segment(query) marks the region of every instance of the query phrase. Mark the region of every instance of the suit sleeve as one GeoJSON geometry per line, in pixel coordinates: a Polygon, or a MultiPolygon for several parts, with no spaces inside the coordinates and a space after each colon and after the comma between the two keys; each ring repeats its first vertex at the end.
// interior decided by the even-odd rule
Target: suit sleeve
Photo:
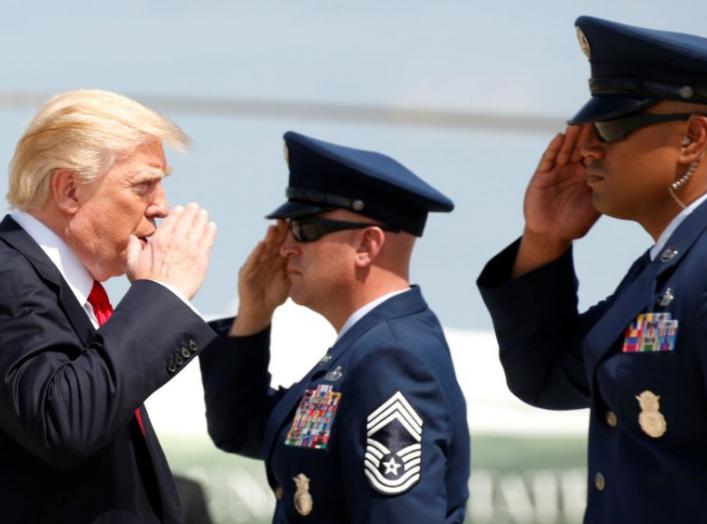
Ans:
{"type": "Polygon", "coordinates": [[[347,381],[353,385],[345,389],[349,398],[342,398],[342,411],[339,423],[342,478],[346,487],[346,503],[350,522],[362,524],[423,523],[436,523],[445,522],[447,503],[445,483],[446,455],[452,433],[448,401],[429,367],[412,352],[402,347],[388,346],[369,351],[356,363],[347,381]]]}
{"type": "Polygon", "coordinates": [[[282,395],[284,390],[273,390],[270,386],[271,377],[268,371],[269,359],[270,328],[251,336],[239,337],[219,336],[200,357],[200,361],[206,408],[207,427],[210,436],[217,447],[225,451],[236,453],[253,458],[263,458],[262,445],[266,422],[276,402],[282,395]]]}
{"type": "Polygon", "coordinates": [[[532,272],[515,279],[509,278],[520,242],[516,241],[489,262],[477,281],[483,299],[491,315],[500,350],[500,356],[509,388],[518,397],[529,404],[548,409],[572,409],[588,407],[589,391],[582,354],[582,338],[610,304],[611,298],[580,315],[577,309],[577,281],[573,266],[571,249],[558,259],[532,272]]]}
{"type": "Polygon", "coordinates": [[[215,336],[206,323],[163,286],[149,281],[136,281],[130,288],[110,318],[92,337],[88,346],[81,342],[57,300],[57,295],[42,282],[31,269],[11,260],[0,272],[3,283],[0,293],[0,429],[41,459],[57,467],[73,467],[82,463],[113,438],[116,432],[128,424],[136,408],[215,336]],[[181,356],[180,366],[173,364],[177,354],[181,356]]]}

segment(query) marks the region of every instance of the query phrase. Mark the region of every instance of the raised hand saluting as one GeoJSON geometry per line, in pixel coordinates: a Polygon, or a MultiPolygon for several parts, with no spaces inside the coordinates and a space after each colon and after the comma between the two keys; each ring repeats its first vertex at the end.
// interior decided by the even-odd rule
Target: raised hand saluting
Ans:
{"type": "Polygon", "coordinates": [[[586,171],[582,163],[581,147],[592,131],[589,125],[568,127],[566,133],[558,133],[549,144],[527,188],[524,204],[525,228],[513,270],[513,277],[519,276],[545,264],[561,256],[568,248],[572,241],[585,235],[600,216],[592,204],[592,193],[586,182],[586,171]]]}
{"type": "Polygon", "coordinates": [[[239,311],[230,333],[234,336],[242,336],[256,333],[267,327],[271,320],[275,309],[285,301],[289,294],[290,284],[286,274],[286,259],[280,255],[280,247],[288,234],[287,223],[283,220],[278,220],[277,224],[269,226],[265,238],[256,245],[239,271],[238,289],[239,295],[239,311]]]}

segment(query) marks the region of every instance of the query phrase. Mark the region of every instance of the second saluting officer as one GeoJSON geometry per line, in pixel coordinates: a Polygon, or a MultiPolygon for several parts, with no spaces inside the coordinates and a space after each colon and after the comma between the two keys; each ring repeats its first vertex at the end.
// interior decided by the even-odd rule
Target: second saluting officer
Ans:
{"type": "Polygon", "coordinates": [[[209,432],[218,448],[265,460],[269,482],[277,497],[274,523],[460,523],[464,521],[470,464],[470,447],[465,405],[441,326],[425,302],[419,288],[408,283],[409,263],[416,236],[421,236],[429,211],[452,211],[452,202],[397,162],[381,154],[339,146],[290,132],[285,135],[290,177],[287,202],[268,217],[279,219],[251,254],[239,273],[239,313],[227,336],[217,341],[201,358],[209,432]],[[339,333],[335,344],[300,382],[287,389],[272,390],[268,373],[270,324],[274,310],[288,297],[323,315],[339,333]]]}
{"type": "Polygon", "coordinates": [[[482,272],[478,282],[493,319],[507,381],[512,391],[528,403],[550,409],[590,408],[587,523],[707,523],[707,386],[707,162],[707,40],[695,36],[640,28],[583,16],[576,23],[581,48],[591,61],[591,99],[573,119],[567,132],[552,139],[527,189],[524,208],[526,223],[522,238],[497,255],[482,272]],[[589,230],[601,214],[638,222],[656,243],[632,265],[612,296],[581,315],[577,310],[577,283],[573,267],[571,243],[589,230]]]}

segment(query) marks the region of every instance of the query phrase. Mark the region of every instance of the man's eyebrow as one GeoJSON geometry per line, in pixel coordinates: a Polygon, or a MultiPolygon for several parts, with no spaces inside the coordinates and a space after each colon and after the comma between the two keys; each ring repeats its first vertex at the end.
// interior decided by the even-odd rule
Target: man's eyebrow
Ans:
{"type": "Polygon", "coordinates": [[[149,181],[155,181],[160,179],[171,174],[172,170],[171,166],[167,166],[163,169],[150,166],[146,166],[138,171],[135,175],[134,180],[138,182],[149,181]]]}

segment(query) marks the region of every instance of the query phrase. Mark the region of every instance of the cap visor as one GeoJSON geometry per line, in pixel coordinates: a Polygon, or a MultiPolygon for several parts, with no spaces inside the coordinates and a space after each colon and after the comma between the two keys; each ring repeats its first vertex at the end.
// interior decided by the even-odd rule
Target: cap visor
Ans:
{"type": "Polygon", "coordinates": [[[300,218],[321,213],[331,209],[330,207],[322,207],[306,202],[288,201],[266,216],[269,219],[300,218]]]}
{"type": "Polygon", "coordinates": [[[636,112],[660,101],[660,99],[605,96],[601,97],[597,96],[591,98],[572,119],[567,122],[572,125],[613,119],[623,115],[636,112]]]}

